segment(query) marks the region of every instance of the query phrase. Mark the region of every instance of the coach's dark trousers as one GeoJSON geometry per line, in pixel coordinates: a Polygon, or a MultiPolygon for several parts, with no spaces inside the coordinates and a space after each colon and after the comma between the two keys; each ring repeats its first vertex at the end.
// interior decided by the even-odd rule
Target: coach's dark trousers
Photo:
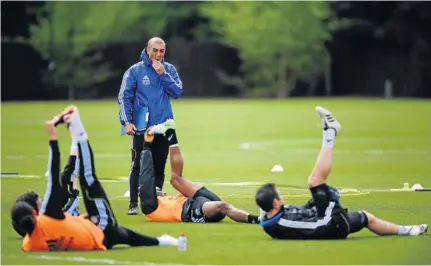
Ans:
{"type": "MultiPolygon", "coordinates": [[[[162,135],[155,135],[154,139],[151,145],[151,152],[153,157],[153,161],[155,177],[155,185],[161,189],[163,189],[163,187],[165,176],[165,167],[167,159],[169,152],[169,143],[167,139],[162,135]]],[[[129,189],[130,193],[129,202],[132,203],[138,203],[139,172],[140,174],[140,155],[143,149],[144,139],[144,135],[136,135],[136,134],[132,137],[131,144],[131,149],[132,161],[131,170],[129,176],[129,189]]]]}

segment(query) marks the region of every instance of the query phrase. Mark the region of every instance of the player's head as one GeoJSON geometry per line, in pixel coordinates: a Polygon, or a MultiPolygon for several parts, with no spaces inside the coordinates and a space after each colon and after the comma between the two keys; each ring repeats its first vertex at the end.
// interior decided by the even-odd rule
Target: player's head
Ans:
{"type": "MultiPolygon", "coordinates": [[[[23,202],[29,205],[36,213],[37,214],[41,208],[42,202],[39,197],[39,195],[35,192],[31,191],[23,194],[16,199],[13,209],[15,207],[18,202],[23,202]]],[[[24,237],[26,233],[21,229],[20,229],[18,224],[12,218],[12,224],[14,229],[20,236],[24,237]]]]}
{"type": "Polygon", "coordinates": [[[256,193],[255,198],[257,204],[263,211],[268,212],[274,209],[279,210],[284,203],[283,198],[275,184],[271,183],[267,183],[258,189],[256,193]]]}
{"type": "Polygon", "coordinates": [[[151,60],[162,61],[164,57],[166,50],[166,45],[164,41],[164,40],[158,37],[152,37],[148,42],[147,47],[147,51],[148,55],[151,60]]]}
{"type": "Polygon", "coordinates": [[[24,236],[27,234],[31,234],[35,228],[37,212],[34,209],[34,208],[24,201],[16,201],[11,210],[11,215],[12,223],[14,228],[20,235],[24,236]]]}
{"type": "Polygon", "coordinates": [[[28,191],[30,192],[27,192],[18,197],[15,202],[22,201],[23,201],[30,205],[36,212],[37,214],[40,210],[42,205],[42,202],[39,196],[36,192],[32,191],[28,191]]]}

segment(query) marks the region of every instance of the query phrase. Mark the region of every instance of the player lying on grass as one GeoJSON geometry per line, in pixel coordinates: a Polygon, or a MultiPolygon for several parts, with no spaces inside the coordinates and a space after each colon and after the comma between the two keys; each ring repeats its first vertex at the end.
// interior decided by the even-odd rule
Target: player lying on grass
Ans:
{"type": "Polygon", "coordinates": [[[236,222],[245,223],[259,223],[259,217],[236,208],[230,204],[222,200],[216,195],[201,185],[196,184],[185,178],[182,175],[183,162],[179,153],[181,152],[178,146],[174,149],[170,148],[171,178],[171,184],[180,194],[176,196],[167,196],[162,193],[157,193],[155,185],[155,177],[150,146],[155,134],[164,134],[170,129],[174,128],[174,121],[169,119],[166,123],[158,125],[153,128],[148,129],[145,134],[144,148],[141,154],[140,163],[139,192],[140,204],[141,210],[148,220],[155,222],[181,222],[204,223],[212,223],[219,222],[227,216],[236,222]]]}
{"type": "Polygon", "coordinates": [[[350,234],[355,233],[366,227],[371,231],[378,235],[409,235],[414,236],[424,234],[427,230],[427,224],[406,226],[398,225],[379,219],[367,211],[349,212],[341,206],[339,199],[339,195],[336,189],[326,184],[326,180],[332,167],[333,149],[335,138],[340,131],[341,127],[340,123],[336,120],[330,112],[321,107],[315,107],[318,113],[322,122],[323,130],[323,144],[312,172],[308,179],[308,183],[312,197],[304,206],[284,205],[283,198],[280,192],[274,184],[267,184],[258,189],[255,197],[257,205],[267,214],[261,219],[261,225],[267,234],[276,239],[344,239],[350,234]]]}
{"type": "MultiPolygon", "coordinates": [[[[69,157],[68,162],[60,176],[61,183],[63,188],[65,183],[67,189],[64,189],[64,195],[62,204],[63,208],[62,207],[63,212],[67,213],[73,216],[79,216],[79,190],[76,182],[76,178],[79,173],[79,158],[77,158],[78,150],[77,142],[72,139],[72,143],[69,157]]],[[[29,191],[20,196],[16,200],[16,202],[20,201],[24,201],[28,203],[38,214],[41,209],[42,203],[43,202],[39,199],[39,195],[33,191],[29,191]]],[[[25,236],[25,233],[19,231],[16,224],[12,222],[13,227],[18,234],[23,237],[25,236]]],[[[49,171],[45,175],[48,179],[49,175],[49,171]]],[[[58,118],[53,118],[58,120],[58,118]]],[[[69,127],[68,129],[70,134],[69,127]]]]}
{"type": "Polygon", "coordinates": [[[118,224],[107,197],[103,188],[96,177],[92,150],[88,141],[88,137],[80,120],[78,110],[73,107],[61,114],[65,122],[70,124],[72,136],[78,143],[80,166],[79,178],[84,202],[89,219],[73,216],[63,212],[62,207],[63,199],[66,195],[65,188],[61,182],[59,173],[60,167],[60,154],[55,125],[59,120],[54,119],[46,123],[49,139],[48,179],[47,190],[39,214],[31,205],[24,201],[19,201],[14,204],[11,211],[12,219],[19,231],[26,234],[22,247],[24,251],[54,251],[77,250],[107,250],[118,244],[123,244],[135,246],[178,245],[178,240],[168,235],[155,238],[139,234],[118,224]]]}
{"type": "MultiPolygon", "coordinates": [[[[76,182],[71,182],[71,184],[65,192],[66,196],[63,199],[62,207],[63,205],[62,211],[70,215],[75,216],[79,216],[79,192],[76,182]],[[69,196],[66,195],[69,194],[69,196]]],[[[41,211],[42,202],[37,193],[33,191],[30,191],[23,194],[16,199],[15,203],[22,201],[27,203],[34,209],[37,214],[41,211]]],[[[14,229],[20,236],[24,237],[26,233],[20,231],[17,225],[12,220],[12,225],[14,229]]],[[[60,175],[63,176],[67,173],[66,170],[60,175]]],[[[69,156],[69,163],[71,158],[73,156],[69,156]]],[[[68,164],[65,169],[70,165],[68,164]]]]}

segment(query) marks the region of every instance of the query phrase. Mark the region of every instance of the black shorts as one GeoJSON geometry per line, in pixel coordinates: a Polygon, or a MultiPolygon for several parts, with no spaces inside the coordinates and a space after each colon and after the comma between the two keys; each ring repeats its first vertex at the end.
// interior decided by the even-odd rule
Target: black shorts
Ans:
{"type": "Polygon", "coordinates": [[[355,212],[348,212],[349,226],[349,234],[355,233],[358,232],[364,228],[368,225],[368,219],[367,217],[363,211],[357,211],[355,212]]]}
{"type": "Polygon", "coordinates": [[[168,143],[170,147],[179,145],[178,144],[178,142],[177,135],[175,129],[168,129],[165,134],[165,137],[168,142],[168,143]]]}
{"type": "Polygon", "coordinates": [[[221,199],[215,194],[204,187],[203,187],[197,191],[194,196],[190,199],[184,204],[183,213],[183,222],[202,223],[213,223],[218,222],[224,219],[225,215],[221,213],[214,215],[210,217],[204,215],[203,208],[204,203],[214,201],[221,201],[221,199]]]}

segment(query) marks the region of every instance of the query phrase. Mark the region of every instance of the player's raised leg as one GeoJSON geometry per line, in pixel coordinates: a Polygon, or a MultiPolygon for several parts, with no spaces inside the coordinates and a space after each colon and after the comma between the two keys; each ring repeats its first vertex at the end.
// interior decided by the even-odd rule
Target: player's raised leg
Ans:
{"type": "MultiPolygon", "coordinates": [[[[145,139],[144,146],[143,150],[141,154],[141,164],[139,184],[139,195],[141,204],[141,208],[143,212],[149,213],[153,211],[157,208],[157,194],[155,182],[155,177],[152,154],[150,147],[155,135],[150,134],[151,130],[150,128],[145,134],[145,139]]],[[[171,178],[171,182],[175,189],[180,193],[186,197],[191,198],[195,195],[198,190],[202,188],[202,186],[194,183],[182,177],[173,170],[171,178]]],[[[176,160],[175,157],[171,157],[171,162],[176,160]]]]}
{"type": "Polygon", "coordinates": [[[336,136],[341,131],[341,125],[330,112],[322,107],[318,106],[316,110],[320,117],[322,123],[323,135],[322,145],[313,169],[308,179],[308,183],[320,218],[324,216],[330,200],[331,191],[326,184],[326,180],[332,168],[333,148],[336,136]]]}
{"type": "Polygon", "coordinates": [[[140,155],[140,161],[139,184],[139,198],[141,210],[143,214],[150,214],[158,208],[158,203],[156,187],[155,182],[155,177],[153,159],[152,153],[150,148],[151,144],[154,139],[154,135],[150,135],[148,129],[144,135],[144,140],[143,147],[142,151],[140,155]]]}
{"type": "Polygon", "coordinates": [[[178,240],[168,235],[164,235],[157,238],[146,236],[135,232],[118,224],[106,194],[97,177],[94,162],[94,156],[88,138],[87,134],[81,121],[76,107],[71,108],[75,108],[69,117],[65,118],[66,122],[71,124],[71,128],[72,136],[77,140],[79,149],[80,169],[80,183],[84,201],[90,220],[100,228],[105,233],[106,245],[109,248],[117,244],[125,244],[133,246],[178,245],[178,240]]]}
{"type": "Polygon", "coordinates": [[[157,134],[166,135],[170,146],[169,151],[170,155],[171,175],[170,181],[173,187],[182,194],[187,197],[193,197],[198,189],[199,190],[202,186],[194,183],[188,180],[182,176],[183,170],[183,159],[180,148],[178,144],[177,139],[175,133],[175,124],[174,120],[170,119],[165,122],[161,124],[156,125],[150,128],[147,132],[148,135],[153,135],[157,134]]]}
{"type": "MultiPolygon", "coordinates": [[[[71,215],[79,216],[79,189],[76,184],[76,176],[78,176],[79,166],[78,149],[78,145],[76,139],[72,138],[71,146],[68,161],[63,171],[60,176],[60,181],[62,186],[64,190],[65,195],[68,195],[64,198],[63,207],[63,211],[71,215]]],[[[68,128],[69,134],[70,132],[70,128],[68,128]]]]}
{"type": "Polygon", "coordinates": [[[88,136],[80,119],[79,110],[75,107],[70,107],[71,111],[71,114],[65,117],[65,121],[70,124],[70,127],[72,138],[76,140],[78,144],[80,165],[80,171],[79,178],[84,201],[90,220],[97,225],[104,231],[106,229],[117,225],[116,219],[110,207],[109,201],[107,198],[106,194],[97,178],[94,162],[94,156],[88,140],[88,136]]]}
{"type": "Polygon", "coordinates": [[[160,134],[165,135],[169,143],[169,149],[171,168],[171,172],[179,176],[182,176],[183,166],[183,158],[179,146],[175,130],[175,120],[170,119],[165,122],[154,126],[149,129],[149,134],[160,134]]]}
{"type": "Polygon", "coordinates": [[[316,187],[322,184],[325,184],[331,170],[332,166],[333,152],[333,148],[336,136],[340,132],[341,128],[340,124],[333,116],[329,111],[319,106],[315,108],[319,115],[322,122],[323,134],[323,141],[322,146],[311,174],[308,181],[309,187],[316,187]]]}
{"type": "Polygon", "coordinates": [[[172,172],[171,175],[171,183],[174,188],[180,193],[186,197],[190,197],[188,198],[194,197],[194,196],[198,190],[199,190],[204,187],[203,186],[195,183],[182,176],[178,175],[176,172],[172,172]]]}

